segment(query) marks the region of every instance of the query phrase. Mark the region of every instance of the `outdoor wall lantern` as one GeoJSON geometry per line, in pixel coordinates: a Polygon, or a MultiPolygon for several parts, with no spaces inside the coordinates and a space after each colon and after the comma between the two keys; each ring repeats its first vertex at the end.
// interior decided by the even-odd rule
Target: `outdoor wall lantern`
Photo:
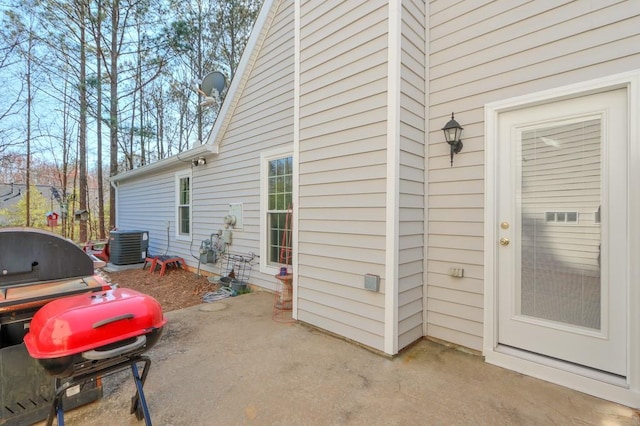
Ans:
{"type": "Polygon", "coordinates": [[[193,159],[192,161],[192,165],[196,167],[201,166],[206,164],[206,160],[204,157],[200,157],[196,159],[193,159]]]}
{"type": "Polygon", "coordinates": [[[441,129],[444,131],[445,137],[446,142],[450,145],[450,150],[451,166],[452,168],[454,154],[459,153],[462,149],[463,145],[460,137],[463,129],[460,125],[454,118],[454,114],[452,111],[451,120],[441,129]]]}

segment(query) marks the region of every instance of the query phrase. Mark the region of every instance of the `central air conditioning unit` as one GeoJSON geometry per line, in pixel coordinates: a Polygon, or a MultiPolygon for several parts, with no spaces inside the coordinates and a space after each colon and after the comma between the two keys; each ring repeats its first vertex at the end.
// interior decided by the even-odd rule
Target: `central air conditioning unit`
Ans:
{"type": "Polygon", "coordinates": [[[149,240],[149,232],[136,230],[132,231],[115,230],[110,232],[109,243],[110,256],[109,261],[115,265],[126,265],[130,264],[143,263],[147,255],[149,240]]]}

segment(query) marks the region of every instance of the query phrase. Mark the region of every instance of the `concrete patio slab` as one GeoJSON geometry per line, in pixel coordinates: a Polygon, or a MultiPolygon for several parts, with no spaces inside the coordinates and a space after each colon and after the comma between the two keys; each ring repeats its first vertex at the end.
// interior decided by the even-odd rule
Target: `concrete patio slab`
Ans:
{"type": "MultiPolygon", "coordinates": [[[[169,322],[159,343],[148,352],[153,362],[145,389],[153,424],[158,425],[423,425],[640,425],[636,410],[484,363],[483,358],[423,340],[391,360],[359,346],[299,323],[283,324],[272,320],[273,295],[266,292],[256,292],[166,314],[169,322]]],[[[134,415],[129,414],[130,400],[135,388],[129,372],[121,372],[104,379],[105,394],[102,400],[65,414],[66,425],[141,425],[134,415]]]]}

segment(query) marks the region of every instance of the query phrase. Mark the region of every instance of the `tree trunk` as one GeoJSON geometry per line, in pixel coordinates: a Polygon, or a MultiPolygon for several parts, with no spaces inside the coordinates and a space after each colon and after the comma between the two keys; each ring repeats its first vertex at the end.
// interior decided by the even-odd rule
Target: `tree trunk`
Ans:
{"type": "Polygon", "coordinates": [[[142,35],[142,30],[140,21],[138,19],[136,26],[138,38],[137,67],[137,76],[140,100],[139,105],[139,125],[140,159],[140,166],[147,165],[145,147],[145,133],[144,116],[145,112],[144,91],[142,69],[143,56],[142,52],[143,46],[141,45],[142,35]]]}
{"type": "Polygon", "coordinates": [[[97,84],[97,118],[96,122],[97,142],[97,176],[98,198],[98,227],[99,239],[106,239],[105,224],[104,187],[102,153],[102,93],[101,42],[102,34],[101,30],[102,18],[102,1],[98,0],[97,7],[98,11],[97,16],[97,36],[95,37],[96,45],[96,62],[97,84]]]}
{"type": "MultiPolygon", "coordinates": [[[[68,220],[72,211],[69,206],[70,200],[68,181],[69,162],[70,154],[70,148],[68,139],[69,117],[69,104],[65,101],[63,108],[63,139],[62,143],[63,147],[61,180],[62,196],[62,201],[66,207],[66,212],[62,216],[63,237],[68,237],[71,233],[71,225],[74,220],[68,220]]],[[[65,80],[64,90],[65,100],[67,97],[67,92],[68,82],[65,80]]]]}
{"type": "MultiPolygon", "coordinates": [[[[203,55],[203,35],[204,21],[202,7],[202,1],[198,1],[198,31],[196,51],[197,59],[197,63],[196,65],[199,79],[204,78],[203,55]]],[[[196,114],[197,118],[197,129],[198,145],[202,144],[203,132],[203,109],[199,106],[201,99],[200,93],[198,93],[197,103],[198,109],[196,114]]]]}
{"type": "MultiPolygon", "coordinates": [[[[110,58],[111,56],[110,85],[110,177],[118,174],[118,165],[117,161],[118,157],[118,104],[117,100],[118,94],[118,72],[117,68],[118,58],[118,32],[117,32],[119,16],[119,0],[113,0],[112,5],[111,18],[112,33],[110,58]]],[[[112,188],[110,192],[110,211],[109,224],[110,230],[115,228],[116,220],[116,191],[112,188]]]]}
{"type": "MultiPolygon", "coordinates": [[[[89,212],[87,200],[88,194],[87,171],[87,100],[86,73],[86,50],[85,17],[85,6],[84,2],[78,2],[79,13],[80,59],[79,87],[80,107],[79,140],[79,207],[82,212],[89,212]]],[[[79,239],[81,243],[87,242],[88,238],[87,227],[87,221],[83,213],[80,219],[79,226],[79,239]]]]}
{"type": "Polygon", "coordinates": [[[27,58],[27,70],[26,74],[27,96],[27,113],[26,146],[27,151],[26,156],[26,209],[25,226],[31,226],[30,213],[30,209],[31,193],[30,189],[31,185],[31,178],[30,174],[31,166],[31,122],[32,100],[31,72],[32,60],[31,56],[33,40],[33,35],[31,31],[29,31],[27,58]]]}

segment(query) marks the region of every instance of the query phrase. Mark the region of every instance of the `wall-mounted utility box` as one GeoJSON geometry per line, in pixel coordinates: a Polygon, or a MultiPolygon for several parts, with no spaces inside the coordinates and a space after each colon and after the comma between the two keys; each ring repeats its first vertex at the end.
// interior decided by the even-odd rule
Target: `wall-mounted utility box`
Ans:
{"type": "Polygon", "coordinates": [[[380,277],[377,275],[369,274],[365,274],[364,277],[364,288],[368,290],[377,292],[379,291],[380,281],[380,277]]]}
{"type": "Polygon", "coordinates": [[[230,245],[232,244],[232,236],[233,234],[231,230],[229,229],[225,229],[221,231],[221,239],[225,244],[230,245]]]}
{"type": "Polygon", "coordinates": [[[229,206],[229,215],[235,216],[236,220],[235,224],[233,226],[234,229],[242,229],[243,227],[243,204],[241,203],[230,203],[229,206]]]}

